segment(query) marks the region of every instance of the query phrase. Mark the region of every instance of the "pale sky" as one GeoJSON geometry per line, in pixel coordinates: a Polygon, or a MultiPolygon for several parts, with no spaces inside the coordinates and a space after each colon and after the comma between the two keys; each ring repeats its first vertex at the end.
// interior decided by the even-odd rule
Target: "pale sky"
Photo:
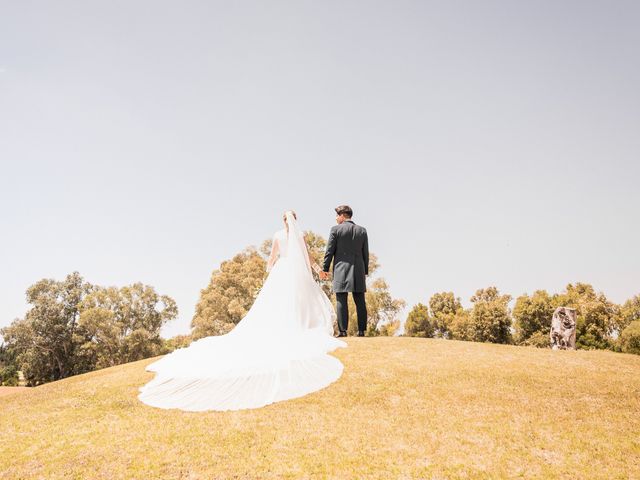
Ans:
{"type": "Polygon", "coordinates": [[[281,227],[282,210],[296,209],[303,227],[327,236],[337,204],[351,204],[355,221],[369,229],[370,249],[378,255],[393,294],[412,305],[440,291],[453,291],[465,304],[476,289],[493,285],[514,296],[540,289],[558,293],[570,282],[587,281],[619,303],[640,292],[640,191],[640,3],[633,1],[367,1],[216,2],[212,1],[0,1],[0,327],[25,314],[24,290],[41,278],[60,279],[77,269],[92,284],[120,286],[140,281],[177,300],[181,318],[163,328],[164,336],[187,332],[200,292],[221,262],[249,245],[258,245],[281,227]]]}

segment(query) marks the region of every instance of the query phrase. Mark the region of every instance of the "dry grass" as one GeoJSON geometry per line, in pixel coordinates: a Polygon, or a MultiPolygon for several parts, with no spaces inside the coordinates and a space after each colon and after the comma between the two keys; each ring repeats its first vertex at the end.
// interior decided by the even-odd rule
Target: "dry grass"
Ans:
{"type": "Polygon", "coordinates": [[[30,392],[32,390],[31,389],[20,387],[0,386],[0,397],[5,396],[11,394],[17,393],[17,394],[30,392]]]}
{"type": "Polygon", "coordinates": [[[89,373],[32,389],[26,394],[0,397],[0,479],[52,478],[237,479],[302,478],[640,478],[640,357],[599,351],[556,352],[519,347],[411,338],[348,338],[349,348],[335,351],[346,367],[341,379],[325,389],[302,398],[248,411],[195,413],[154,409],[137,401],[137,388],[154,376],[143,368],[151,359],[89,373]]]}

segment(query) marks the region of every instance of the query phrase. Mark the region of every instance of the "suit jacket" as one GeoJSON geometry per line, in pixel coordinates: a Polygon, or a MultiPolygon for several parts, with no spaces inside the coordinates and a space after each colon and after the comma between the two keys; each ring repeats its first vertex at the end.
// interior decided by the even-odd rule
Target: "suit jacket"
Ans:
{"type": "Polygon", "coordinates": [[[369,258],[368,238],[366,229],[349,220],[340,224],[333,226],[330,232],[323,264],[323,270],[328,272],[333,259],[333,292],[366,292],[366,275],[368,274],[369,258]]]}

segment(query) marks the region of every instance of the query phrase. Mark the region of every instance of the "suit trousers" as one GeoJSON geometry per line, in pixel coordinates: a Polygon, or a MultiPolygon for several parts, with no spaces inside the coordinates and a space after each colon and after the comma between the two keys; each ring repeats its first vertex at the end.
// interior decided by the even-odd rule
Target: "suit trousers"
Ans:
{"type": "MultiPolygon", "coordinates": [[[[337,308],[337,317],[338,327],[340,332],[346,332],[348,327],[349,312],[348,311],[348,292],[336,292],[337,308]]],[[[367,328],[367,312],[364,292],[351,292],[356,306],[358,329],[360,331],[365,332],[367,328]]]]}

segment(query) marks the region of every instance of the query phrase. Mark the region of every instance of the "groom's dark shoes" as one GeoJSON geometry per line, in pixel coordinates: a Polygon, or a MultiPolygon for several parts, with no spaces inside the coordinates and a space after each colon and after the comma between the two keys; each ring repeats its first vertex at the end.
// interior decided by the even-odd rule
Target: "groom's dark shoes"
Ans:
{"type": "Polygon", "coordinates": [[[365,336],[364,331],[358,331],[357,336],[359,337],[363,337],[365,336]]]}
{"type": "Polygon", "coordinates": [[[344,331],[340,331],[336,337],[347,337],[347,333],[344,331]]]}

